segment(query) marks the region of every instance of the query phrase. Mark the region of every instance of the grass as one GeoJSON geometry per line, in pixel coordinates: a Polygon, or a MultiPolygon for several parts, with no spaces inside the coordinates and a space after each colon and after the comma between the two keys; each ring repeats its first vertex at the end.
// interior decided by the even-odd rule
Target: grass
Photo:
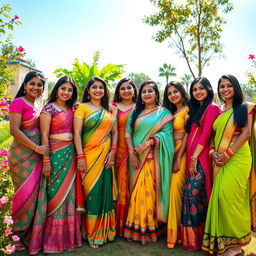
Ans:
{"type": "MultiPolygon", "coordinates": [[[[108,243],[105,245],[97,249],[93,249],[89,247],[85,242],[82,247],[76,248],[74,252],[66,252],[59,254],[53,254],[55,255],[86,256],[147,256],[205,256],[210,255],[202,251],[196,252],[191,252],[183,250],[180,245],[177,246],[173,249],[168,249],[166,246],[166,240],[165,236],[162,236],[157,243],[148,243],[144,246],[137,242],[129,242],[122,238],[117,238],[115,242],[108,243]]],[[[254,233],[251,243],[247,246],[243,248],[243,256],[256,256],[256,234],[254,233]]],[[[21,256],[30,255],[26,251],[22,252],[19,252],[14,255],[21,256]]],[[[46,255],[42,253],[38,255],[46,255]]]]}

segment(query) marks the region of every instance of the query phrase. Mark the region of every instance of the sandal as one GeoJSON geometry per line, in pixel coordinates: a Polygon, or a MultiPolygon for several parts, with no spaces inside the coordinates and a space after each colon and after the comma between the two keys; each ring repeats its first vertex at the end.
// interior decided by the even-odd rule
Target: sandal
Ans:
{"type": "Polygon", "coordinates": [[[230,248],[231,249],[229,249],[222,255],[225,256],[234,256],[238,255],[242,253],[242,249],[240,247],[239,250],[235,250],[230,248]]]}

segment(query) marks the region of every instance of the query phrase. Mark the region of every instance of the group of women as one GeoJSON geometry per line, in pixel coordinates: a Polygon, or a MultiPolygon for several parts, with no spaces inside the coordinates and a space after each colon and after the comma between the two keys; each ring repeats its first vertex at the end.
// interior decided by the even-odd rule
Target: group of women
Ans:
{"type": "Polygon", "coordinates": [[[41,73],[29,72],[26,77],[10,107],[10,128],[14,139],[9,152],[10,171],[14,185],[13,209],[14,231],[22,238],[16,245],[17,249],[24,249],[25,245],[31,255],[38,254],[41,250],[45,253],[60,253],[65,250],[72,251],[76,246],[82,246],[82,237],[88,241],[90,247],[97,248],[107,242],[114,240],[116,235],[123,236],[129,241],[156,242],[159,235],[167,230],[167,246],[171,248],[180,243],[184,249],[195,251],[202,249],[212,254],[227,256],[238,255],[241,251],[241,247],[248,244],[251,238],[251,228],[256,233],[256,175],[252,158],[255,154],[255,141],[256,125],[254,111],[254,104],[244,103],[242,90],[236,78],[231,75],[222,76],[218,83],[218,95],[223,104],[219,106],[212,102],[214,94],[210,82],[202,76],[192,81],[189,98],[181,83],[171,81],[165,88],[162,106],[157,85],[154,81],[146,81],[140,86],[138,94],[132,79],[126,78],[119,81],[114,94],[113,104],[109,104],[109,93],[105,81],[99,77],[92,77],[86,86],[81,104],[77,103],[77,88],[72,78],[64,76],[58,80],[43,109],[37,100],[44,90],[45,79],[41,73]]]}

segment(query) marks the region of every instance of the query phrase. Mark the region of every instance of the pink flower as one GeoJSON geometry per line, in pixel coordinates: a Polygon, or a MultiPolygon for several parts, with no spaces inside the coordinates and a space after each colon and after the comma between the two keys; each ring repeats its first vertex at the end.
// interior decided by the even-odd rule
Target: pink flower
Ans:
{"type": "Polygon", "coordinates": [[[15,14],[14,19],[19,19],[19,17],[20,16],[16,15],[15,14]]]}
{"type": "Polygon", "coordinates": [[[4,216],[4,220],[3,223],[8,224],[13,224],[13,221],[12,216],[4,216]]]}
{"type": "Polygon", "coordinates": [[[5,233],[6,238],[8,236],[9,236],[12,231],[12,228],[6,228],[5,233]]]}
{"type": "Polygon", "coordinates": [[[7,169],[8,167],[8,160],[4,159],[0,164],[0,167],[4,168],[2,169],[7,169]]]}
{"type": "Polygon", "coordinates": [[[13,241],[16,242],[20,240],[20,237],[16,235],[13,235],[12,238],[13,241]]]}
{"type": "Polygon", "coordinates": [[[6,97],[2,97],[2,98],[5,102],[8,98],[6,97]]]}
{"type": "Polygon", "coordinates": [[[7,196],[2,196],[4,197],[0,198],[1,203],[4,204],[8,203],[9,199],[7,196]]]}
{"type": "Polygon", "coordinates": [[[9,107],[9,104],[6,102],[5,101],[1,101],[0,104],[1,107],[9,107]]]}
{"type": "Polygon", "coordinates": [[[7,254],[11,254],[14,253],[16,248],[15,249],[15,245],[10,245],[10,244],[6,246],[5,245],[5,250],[3,251],[7,254]]]}
{"type": "Polygon", "coordinates": [[[0,200],[0,209],[2,206],[2,202],[0,200]]]}
{"type": "Polygon", "coordinates": [[[16,51],[21,52],[19,53],[25,52],[25,49],[21,46],[20,46],[16,48],[16,51]]]}
{"type": "Polygon", "coordinates": [[[6,150],[0,150],[0,156],[8,156],[8,151],[6,150]]]}
{"type": "Polygon", "coordinates": [[[249,54],[249,57],[248,58],[253,60],[254,58],[255,60],[255,54],[249,54]]]}

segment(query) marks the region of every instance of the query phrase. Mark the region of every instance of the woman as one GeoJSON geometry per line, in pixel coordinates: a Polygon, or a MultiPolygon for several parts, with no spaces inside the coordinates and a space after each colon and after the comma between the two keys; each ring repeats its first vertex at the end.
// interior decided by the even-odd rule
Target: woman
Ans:
{"type": "Polygon", "coordinates": [[[214,94],[209,80],[203,77],[198,77],[192,83],[190,89],[190,99],[188,103],[189,109],[189,117],[186,123],[185,127],[188,137],[186,147],[186,180],[183,194],[182,221],[182,247],[187,250],[195,251],[201,248],[208,203],[210,198],[211,191],[212,169],[211,160],[209,156],[209,151],[210,137],[212,130],[212,126],[219,113],[219,108],[214,104],[212,102],[214,94]]]}
{"type": "Polygon", "coordinates": [[[129,240],[140,241],[143,245],[147,241],[156,242],[161,223],[166,223],[168,211],[170,182],[174,150],[172,128],[172,123],[173,117],[169,110],[159,105],[159,92],[156,83],[152,81],[146,81],[141,86],[139,91],[138,100],[135,108],[128,118],[126,129],[126,139],[130,156],[130,198],[129,209],[126,224],[124,231],[124,236],[129,240]]]}
{"type": "MultiPolygon", "coordinates": [[[[72,78],[65,76],[58,80],[49,97],[48,102],[42,110],[40,117],[41,140],[44,145],[50,145],[50,154],[43,156],[43,167],[42,172],[47,181],[46,187],[47,195],[47,215],[42,229],[43,239],[42,244],[39,239],[37,248],[41,250],[45,253],[60,253],[66,250],[70,251],[74,250],[75,245],[81,246],[82,242],[78,219],[75,213],[75,182],[76,168],[75,149],[73,141],[73,106],[77,98],[77,89],[72,78]]],[[[39,253],[36,250],[32,254],[39,253]]]]}
{"type": "Polygon", "coordinates": [[[118,188],[118,199],[115,205],[116,222],[116,226],[117,232],[119,236],[123,236],[124,228],[128,211],[129,201],[129,176],[128,159],[129,155],[128,150],[126,143],[125,136],[125,130],[128,117],[135,105],[137,97],[137,91],[135,86],[132,80],[128,78],[122,78],[117,85],[114,96],[114,102],[111,104],[118,108],[117,120],[118,128],[118,140],[116,158],[116,165],[115,163],[118,188]]]}
{"type": "Polygon", "coordinates": [[[117,140],[118,136],[116,120],[117,109],[113,106],[109,107],[109,99],[107,87],[105,82],[102,78],[94,76],[90,79],[85,89],[82,102],[74,113],[74,132],[75,144],[78,156],[78,169],[81,174],[82,182],[84,193],[85,206],[86,212],[83,218],[82,227],[82,235],[88,240],[90,247],[97,248],[108,241],[113,241],[116,234],[113,196],[114,198],[116,190],[112,192],[112,187],[115,188],[113,181],[112,167],[115,160],[115,155],[117,148],[117,140]]]}
{"type": "Polygon", "coordinates": [[[188,106],[187,108],[188,97],[186,92],[183,86],[178,82],[171,82],[165,87],[163,105],[171,111],[175,118],[173,124],[174,132],[175,154],[173,167],[171,180],[170,193],[169,213],[168,217],[167,232],[167,246],[170,248],[174,248],[176,244],[181,242],[181,220],[182,200],[182,196],[185,183],[185,163],[186,161],[185,150],[187,138],[187,134],[185,132],[185,123],[188,117],[188,106]]]}
{"type": "Polygon", "coordinates": [[[14,138],[9,151],[9,160],[10,173],[13,181],[14,189],[14,193],[12,207],[12,215],[14,222],[13,231],[20,236],[22,242],[16,244],[16,248],[20,250],[24,249],[23,243],[28,246],[31,234],[38,199],[40,178],[42,170],[42,155],[46,155],[49,154],[49,146],[40,144],[39,121],[39,116],[41,109],[41,105],[37,100],[43,93],[45,82],[44,76],[40,73],[32,71],[27,74],[15,98],[9,108],[10,128],[11,133],[14,138]]]}
{"type": "Polygon", "coordinates": [[[248,139],[250,136],[254,104],[244,104],[243,99],[243,94],[238,80],[233,75],[224,75],[219,79],[218,86],[218,93],[219,97],[224,103],[221,107],[222,113],[215,121],[213,127],[215,133],[214,140],[214,144],[211,148],[210,154],[214,162],[214,169],[213,174],[215,178],[210,202],[208,210],[203,242],[202,249],[212,254],[217,251],[218,255],[231,256],[237,255],[242,252],[241,247],[246,245],[251,241],[250,218],[249,193],[249,179],[252,159],[248,139]]]}

